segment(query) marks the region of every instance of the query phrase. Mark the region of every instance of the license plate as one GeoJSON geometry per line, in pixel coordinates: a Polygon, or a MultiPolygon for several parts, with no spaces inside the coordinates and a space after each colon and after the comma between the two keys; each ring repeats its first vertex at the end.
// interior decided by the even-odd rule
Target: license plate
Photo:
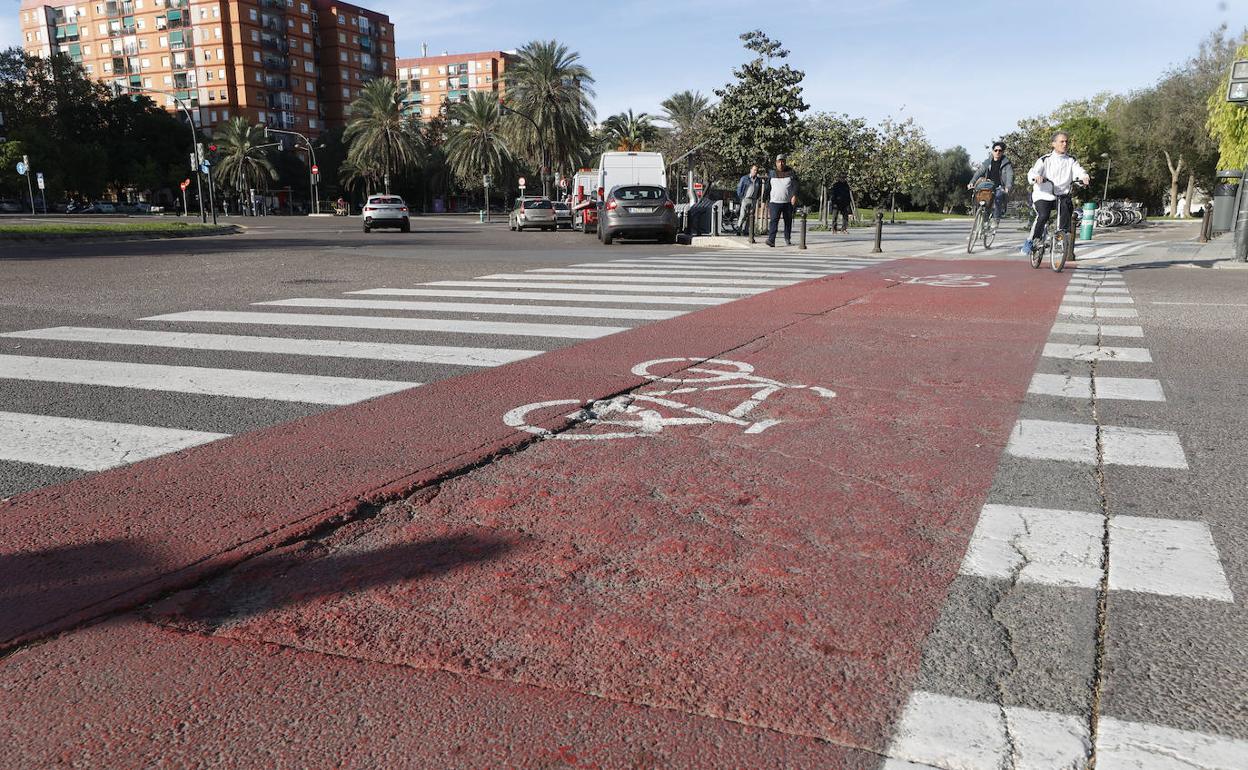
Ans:
{"type": "Polygon", "coordinates": [[[652,214],[656,210],[655,207],[634,207],[630,210],[635,213],[652,214]]]}

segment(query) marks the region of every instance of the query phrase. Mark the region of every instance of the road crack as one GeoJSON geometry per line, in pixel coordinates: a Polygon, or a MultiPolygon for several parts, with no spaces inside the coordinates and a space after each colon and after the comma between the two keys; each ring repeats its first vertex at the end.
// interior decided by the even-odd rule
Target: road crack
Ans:
{"type": "MultiPolygon", "coordinates": [[[[1097,592],[1096,627],[1092,690],[1089,714],[1089,750],[1087,770],[1095,770],[1098,756],[1097,745],[1104,687],[1106,647],[1108,616],[1108,600],[1110,557],[1110,509],[1105,477],[1104,446],[1104,427],[1101,419],[1096,379],[1098,362],[1094,360],[1089,362],[1090,400],[1092,418],[1095,426],[1095,448],[1096,452],[1095,475],[1103,525],[1102,532],[1101,574],[1097,592]]],[[[1103,343],[1103,334],[1098,323],[1097,334],[1098,347],[1103,343]]]]}

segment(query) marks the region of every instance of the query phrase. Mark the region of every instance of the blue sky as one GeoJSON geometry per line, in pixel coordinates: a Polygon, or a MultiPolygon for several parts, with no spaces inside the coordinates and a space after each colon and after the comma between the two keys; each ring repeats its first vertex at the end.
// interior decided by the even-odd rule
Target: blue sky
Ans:
{"type": "MultiPolygon", "coordinates": [[[[1108,90],[1121,92],[1149,85],[1168,68],[1194,53],[1200,40],[1223,21],[1235,28],[1248,24],[1248,0],[1081,2],[1062,4],[1067,10],[1059,22],[1046,2],[920,2],[905,0],[848,3],[807,0],[773,3],[739,0],[634,1],[609,3],[547,2],[357,0],[360,4],[387,12],[395,23],[400,56],[416,56],[427,42],[430,54],[515,48],[530,40],[556,38],[578,52],[595,77],[599,118],[627,109],[655,113],[662,98],[685,88],[709,94],[731,78],[731,68],[747,58],[736,36],[758,26],[791,51],[789,62],[806,73],[805,98],[813,110],[851,113],[875,122],[889,115],[916,118],[938,148],[961,144],[976,154],[1023,117],[1045,112],[1064,100],[1108,90]],[[787,12],[763,22],[760,10],[780,6],[787,12]]],[[[10,10],[0,18],[0,44],[19,44],[17,0],[7,0],[10,10]]]]}

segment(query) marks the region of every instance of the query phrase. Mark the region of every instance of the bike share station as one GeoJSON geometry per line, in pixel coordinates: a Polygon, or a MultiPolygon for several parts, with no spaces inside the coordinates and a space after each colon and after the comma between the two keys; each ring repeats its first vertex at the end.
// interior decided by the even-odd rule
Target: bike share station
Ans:
{"type": "MultiPolygon", "coordinates": [[[[1232,232],[1234,240],[1234,259],[1241,262],[1248,262],[1248,196],[1245,192],[1245,184],[1248,167],[1240,170],[1225,170],[1217,172],[1217,181],[1214,188],[1212,217],[1206,216],[1201,238],[1203,242],[1220,234],[1232,232]]],[[[1236,61],[1232,64],[1226,98],[1227,102],[1238,104],[1240,110],[1248,110],[1248,59],[1236,61]]]]}

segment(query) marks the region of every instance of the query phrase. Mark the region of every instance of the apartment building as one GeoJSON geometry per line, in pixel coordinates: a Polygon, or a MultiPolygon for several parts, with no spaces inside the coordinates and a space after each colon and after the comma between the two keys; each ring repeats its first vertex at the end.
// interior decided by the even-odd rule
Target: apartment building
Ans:
{"type": "Polygon", "coordinates": [[[502,50],[460,54],[403,58],[397,60],[398,81],[405,90],[408,113],[427,121],[441,114],[446,105],[466,100],[471,91],[488,91],[501,95],[503,91],[503,78],[508,62],[514,59],[514,52],[502,50]]]}
{"type": "Polygon", "coordinates": [[[345,3],[328,0],[23,0],[20,11],[25,50],[43,57],[62,52],[77,61],[95,79],[133,89],[145,89],[157,103],[176,113],[183,107],[195,113],[197,123],[208,129],[239,115],[257,123],[313,135],[345,123],[350,102],[358,96],[364,84],[375,77],[395,75],[394,30],[387,15],[345,3]]]}

